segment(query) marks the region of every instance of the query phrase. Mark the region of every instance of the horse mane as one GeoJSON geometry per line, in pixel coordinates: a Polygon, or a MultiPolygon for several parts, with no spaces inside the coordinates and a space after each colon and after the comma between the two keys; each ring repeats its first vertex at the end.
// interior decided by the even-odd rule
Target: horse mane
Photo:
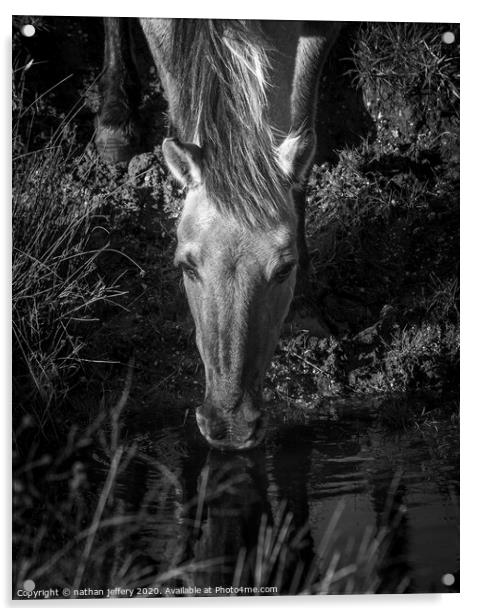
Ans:
{"type": "Polygon", "coordinates": [[[290,212],[285,196],[285,176],[279,165],[273,131],[267,120],[267,99],[268,45],[258,23],[249,21],[224,20],[177,19],[171,21],[170,56],[170,70],[177,84],[175,122],[181,139],[192,141],[202,147],[204,157],[203,180],[208,196],[221,211],[232,214],[245,223],[255,225],[278,221],[290,212]]]}

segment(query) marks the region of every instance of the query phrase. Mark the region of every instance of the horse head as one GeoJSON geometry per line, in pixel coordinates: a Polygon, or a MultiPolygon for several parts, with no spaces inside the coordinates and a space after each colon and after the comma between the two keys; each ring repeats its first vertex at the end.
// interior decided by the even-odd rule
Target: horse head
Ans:
{"type": "MultiPolygon", "coordinates": [[[[206,165],[211,164],[200,147],[193,144],[184,144],[176,139],[166,139],[163,145],[164,156],[172,173],[188,190],[177,230],[176,265],[181,268],[187,297],[196,328],[196,342],[205,368],[205,394],[203,404],[195,411],[199,430],[214,448],[236,450],[253,447],[260,442],[264,434],[265,420],[261,409],[263,380],[271,359],[294,292],[297,264],[296,217],[291,196],[292,161],[296,160],[297,140],[290,138],[278,150],[278,185],[274,193],[277,203],[261,203],[262,210],[274,214],[252,222],[247,220],[228,204],[220,203],[210,195],[204,181],[206,165]]],[[[270,198],[271,190],[265,198],[270,198]]]]}

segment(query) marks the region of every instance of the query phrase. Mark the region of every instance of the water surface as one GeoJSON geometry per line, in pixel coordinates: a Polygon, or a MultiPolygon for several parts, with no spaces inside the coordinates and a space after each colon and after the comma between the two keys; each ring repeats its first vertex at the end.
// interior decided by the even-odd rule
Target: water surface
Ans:
{"type": "Polygon", "coordinates": [[[273,412],[266,443],[255,451],[228,455],[210,450],[199,436],[193,419],[183,422],[181,416],[159,427],[158,411],[154,405],[133,421],[129,433],[130,442],[135,444],[136,453],[117,478],[114,496],[122,505],[122,511],[138,515],[138,525],[130,544],[127,538],[122,548],[157,572],[157,586],[181,589],[231,586],[276,585],[283,594],[312,590],[326,592],[443,592],[459,589],[459,517],[458,502],[459,456],[457,427],[448,416],[431,421],[391,427],[390,414],[396,412],[393,407],[374,411],[367,405],[341,405],[332,415],[303,417],[295,421],[277,409],[273,412]]]}

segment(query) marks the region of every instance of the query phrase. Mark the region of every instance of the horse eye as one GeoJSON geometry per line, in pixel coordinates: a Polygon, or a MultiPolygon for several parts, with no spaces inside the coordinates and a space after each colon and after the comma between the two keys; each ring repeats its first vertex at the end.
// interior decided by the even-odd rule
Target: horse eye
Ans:
{"type": "Polygon", "coordinates": [[[198,279],[200,277],[196,268],[190,264],[185,263],[181,263],[180,266],[182,270],[182,271],[189,279],[194,281],[198,279]]]}
{"type": "Polygon", "coordinates": [[[281,283],[286,281],[293,269],[295,265],[294,263],[289,263],[283,266],[275,273],[274,278],[277,283],[281,283]]]}

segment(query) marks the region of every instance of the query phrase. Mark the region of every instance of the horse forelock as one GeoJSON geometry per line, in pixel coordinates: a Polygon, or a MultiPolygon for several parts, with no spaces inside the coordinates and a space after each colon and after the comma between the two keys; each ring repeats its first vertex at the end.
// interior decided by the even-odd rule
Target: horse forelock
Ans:
{"type": "Polygon", "coordinates": [[[203,180],[207,195],[221,211],[234,216],[245,223],[259,226],[280,221],[291,214],[287,198],[286,178],[280,166],[273,131],[267,120],[268,59],[269,47],[258,23],[248,21],[216,20],[172,20],[170,67],[178,86],[175,114],[180,139],[192,141],[202,147],[204,155],[203,180]]]}

